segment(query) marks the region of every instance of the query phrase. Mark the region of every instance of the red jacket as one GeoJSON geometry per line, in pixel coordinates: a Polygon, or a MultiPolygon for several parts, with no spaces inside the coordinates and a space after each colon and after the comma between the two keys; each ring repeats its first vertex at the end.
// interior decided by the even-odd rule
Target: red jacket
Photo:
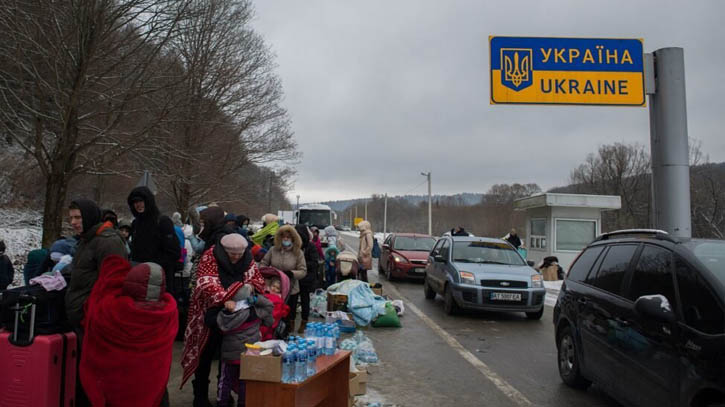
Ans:
{"type": "Polygon", "coordinates": [[[270,328],[263,325],[260,328],[261,337],[262,341],[275,339],[274,333],[281,319],[286,317],[289,313],[290,309],[288,305],[283,301],[280,295],[271,293],[265,293],[264,296],[272,302],[274,306],[273,313],[274,323],[270,328]]]}
{"type": "Polygon", "coordinates": [[[172,360],[173,346],[178,327],[178,314],[176,302],[170,294],[164,293],[159,302],[152,307],[144,307],[145,303],[137,303],[130,297],[121,295],[123,283],[131,267],[129,263],[119,256],[113,255],[106,258],[101,266],[99,276],[85,305],[85,316],[82,323],[85,331],[83,339],[79,375],[92,406],[125,406],[154,407],[159,406],[168,382],[172,360]]]}

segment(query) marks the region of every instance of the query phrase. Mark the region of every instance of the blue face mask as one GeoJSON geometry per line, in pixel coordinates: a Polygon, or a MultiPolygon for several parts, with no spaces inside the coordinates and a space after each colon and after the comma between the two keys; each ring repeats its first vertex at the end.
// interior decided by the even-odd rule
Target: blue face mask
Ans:
{"type": "Polygon", "coordinates": [[[245,225],[245,227],[242,227],[241,230],[244,235],[247,235],[248,233],[248,229],[245,225]]]}
{"type": "Polygon", "coordinates": [[[283,246],[287,248],[292,246],[292,241],[288,240],[283,240],[282,243],[283,246]]]}

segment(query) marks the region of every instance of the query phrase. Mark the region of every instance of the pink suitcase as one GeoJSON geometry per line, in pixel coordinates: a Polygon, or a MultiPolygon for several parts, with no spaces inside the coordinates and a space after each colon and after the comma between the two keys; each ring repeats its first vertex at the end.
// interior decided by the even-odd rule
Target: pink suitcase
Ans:
{"type": "MultiPolygon", "coordinates": [[[[33,321],[28,333],[15,334],[5,331],[0,331],[0,407],[70,407],[75,405],[76,372],[77,364],[77,338],[74,332],[34,336],[33,321]]],[[[19,332],[16,325],[15,332],[19,332]]]]}

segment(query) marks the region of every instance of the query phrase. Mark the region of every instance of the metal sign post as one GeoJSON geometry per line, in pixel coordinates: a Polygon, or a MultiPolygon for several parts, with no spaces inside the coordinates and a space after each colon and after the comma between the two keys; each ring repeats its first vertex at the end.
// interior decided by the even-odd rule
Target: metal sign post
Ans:
{"type": "Polygon", "coordinates": [[[684,63],[684,52],[682,48],[661,48],[653,53],[651,69],[646,69],[646,75],[653,74],[653,86],[648,86],[647,92],[650,96],[650,126],[651,148],[653,223],[656,228],[664,230],[675,236],[688,238],[692,236],[691,225],[689,160],[684,63]]]}

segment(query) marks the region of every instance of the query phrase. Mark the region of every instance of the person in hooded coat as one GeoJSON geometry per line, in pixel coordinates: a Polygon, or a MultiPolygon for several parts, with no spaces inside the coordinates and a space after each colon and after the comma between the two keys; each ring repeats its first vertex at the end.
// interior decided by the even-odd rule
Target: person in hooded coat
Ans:
{"type": "Polygon", "coordinates": [[[240,234],[249,240],[249,226],[250,220],[247,216],[243,215],[238,215],[236,219],[237,219],[237,224],[241,230],[240,234]]]}
{"type": "Polygon", "coordinates": [[[92,406],[120,406],[156,407],[161,405],[169,378],[173,352],[173,345],[178,323],[177,308],[174,298],[165,291],[165,273],[159,265],[152,263],[143,263],[133,267],[122,257],[112,255],[103,260],[99,277],[88,300],[87,310],[83,323],[84,330],[83,347],[79,368],[79,375],[92,406]]]}
{"type": "Polygon", "coordinates": [[[71,225],[77,236],[78,244],[70,266],[65,268],[64,272],[69,269],[69,275],[65,274],[66,280],[69,280],[65,298],[66,311],[68,319],[74,327],[79,328],[84,315],[84,305],[91,292],[98,277],[101,265],[104,259],[111,255],[117,255],[127,260],[126,248],[124,240],[117,230],[113,228],[113,224],[109,221],[101,223],[101,209],[91,200],[79,199],[72,202],[69,207],[71,225]]]}
{"type": "Polygon", "coordinates": [[[358,252],[358,261],[360,268],[360,273],[358,273],[359,279],[367,282],[367,271],[372,269],[372,251],[374,243],[373,242],[374,238],[370,222],[365,220],[358,224],[358,228],[360,231],[360,242],[358,252]]]}
{"type": "Polygon", "coordinates": [[[285,273],[290,279],[290,294],[287,302],[290,307],[290,312],[287,318],[286,325],[291,333],[294,331],[294,326],[296,318],[296,306],[300,290],[299,280],[303,279],[307,274],[307,266],[304,253],[302,249],[302,239],[295,229],[290,225],[284,225],[278,229],[274,237],[274,245],[265,255],[261,263],[264,266],[272,266],[285,273]]]}
{"type": "MultiPolygon", "coordinates": [[[[305,328],[309,318],[310,310],[310,294],[316,289],[318,284],[317,273],[319,266],[319,255],[316,247],[312,241],[312,236],[308,227],[305,225],[297,224],[295,228],[301,238],[302,242],[301,248],[303,252],[306,264],[306,268],[307,272],[304,278],[299,280],[300,291],[299,296],[302,308],[301,319],[301,323],[297,333],[304,333],[305,328]]],[[[292,308],[296,308],[296,303],[290,306],[292,308]]]]}
{"type": "MultiPolygon", "coordinates": [[[[208,397],[209,376],[213,359],[220,349],[222,337],[216,322],[217,316],[226,302],[232,299],[237,291],[244,285],[251,285],[259,293],[264,293],[265,283],[246,241],[240,234],[230,234],[220,236],[217,244],[213,244],[202,256],[198,266],[197,277],[188,312],[188,320],[185,332],[184,345],[181,364],[183,369],[181,388],[194,374],[193,386],[194,396],[193,407],[206,407],[210,405],[208,397]]],[[[223,226],[223,210],[220,222],[223,226]]],[[[207,226],[208,217],[203,228],[207,226]]],[[[210,240],[214,234],[210,232],[210,240]]]]}
{"type": "Polygon", "coordinates": [[[163,268],[166,274],[167,290],[174,296],[176,291],[174,284],[174,275],[181,256],[181,247],[172,220],[167,216],[161,214],[156,204],[154,196],[148,187],[142,186],[133,189],[128,197],[128,205],[135,219],[132,223],[132,228],[130,245],[131,251],[130,260],[137,263],[150,262],[158,264],[163,268]]]}

